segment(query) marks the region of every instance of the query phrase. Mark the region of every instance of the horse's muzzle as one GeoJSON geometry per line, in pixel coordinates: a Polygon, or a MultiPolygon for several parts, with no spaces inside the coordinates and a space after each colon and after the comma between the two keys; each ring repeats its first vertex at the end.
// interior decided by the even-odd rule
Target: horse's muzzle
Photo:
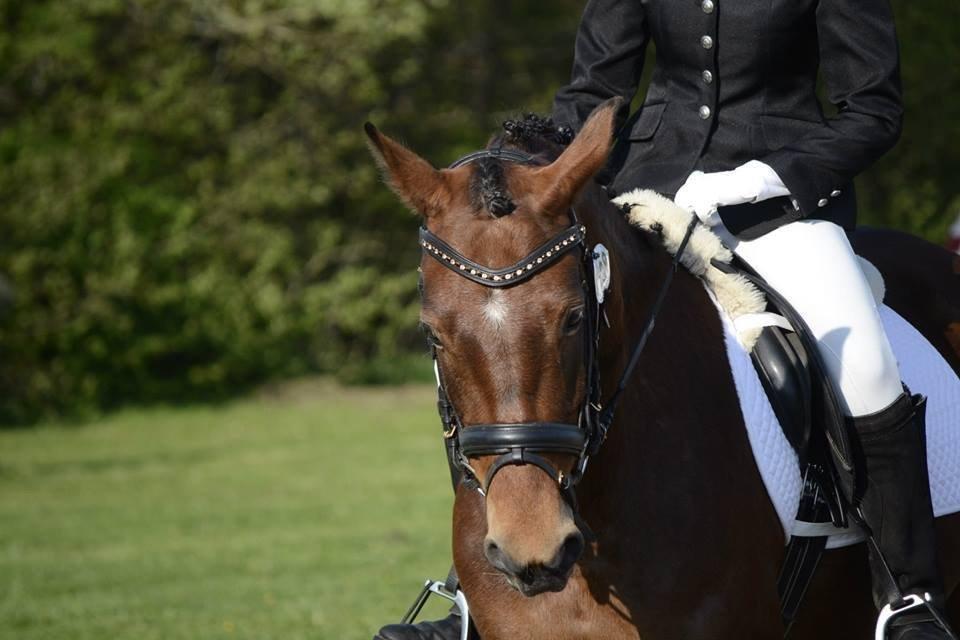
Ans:
{"type": "Polygon", "coordinates": [[[558,592],[564,589],[573,567],[584,550],[584,539],[581,533],[577,532],[568,536],[551,561],[545,564],[539,563],[522,566],[516,562],[492,540],[488,539],[485,544],[485,556],[492,566],[506,575],[508,582],[522,594],[530,597],[549,591],[558,592]]]}

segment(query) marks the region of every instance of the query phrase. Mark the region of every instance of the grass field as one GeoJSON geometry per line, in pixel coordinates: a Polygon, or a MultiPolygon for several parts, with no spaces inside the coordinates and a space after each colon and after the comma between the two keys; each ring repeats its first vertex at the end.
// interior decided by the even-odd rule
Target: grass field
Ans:
{"type": "Polygon", "coordinates": [[[397,619],[404,611],[425,576],[443,577],[449,567],[450,489],[430,387],[371,390],[343,389],[321,383],[305,383],[222,406],[126,411],[89,424],[0,432],[0,638],[22,640],[269,638],[368,639],[380,624],[397,619]]]}

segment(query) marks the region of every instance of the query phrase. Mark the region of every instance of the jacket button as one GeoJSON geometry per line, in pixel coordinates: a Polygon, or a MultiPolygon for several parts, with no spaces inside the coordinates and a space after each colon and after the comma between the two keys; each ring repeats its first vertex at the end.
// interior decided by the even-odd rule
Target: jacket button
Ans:
{"type": "Polygon", "coordinates": [[[704,105],[699,108],[699,117],[704,120],[708,119],[711,114],[711,110],[708,105],[704,105]]]}
{"type": "Polygon", "coordinates": [[[818,207],[823,207],[827,206],[828,202],[827,198],[823,198],[818,201],[818,207]]]}
{"type": "Polygon", "coordinates": [[[713,0],[702,0],[701,7],[704,13],[709,14],[713,12],[715,7],[713,0]]]}
{"type": "Polygon", "coordinates": [[[835,198],[840,196],[841,195],[841,191],[839,190],[833,190],[830,195],[835,198]]]}
{"type": "Polygon", "coordinates": [[[712,72],[708,70],[704,70],[702,73],[702,78],[704,83],[709,84],[713,82],[713,76],[712,72]]]}
{"type": "Polygon", "coordinates": [[[703,48],[708,50],[713,47],[713,39],[709,35],[705,35],[699,40],[703,48]]]}

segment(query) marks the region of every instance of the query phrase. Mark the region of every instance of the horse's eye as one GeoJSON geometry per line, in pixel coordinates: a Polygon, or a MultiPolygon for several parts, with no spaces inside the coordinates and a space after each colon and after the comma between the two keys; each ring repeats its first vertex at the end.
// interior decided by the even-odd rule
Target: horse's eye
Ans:
{"type": "Polygon", "coordinates": [[[436,334],[428,325],[421,323],[420,327],[424,334],[428,345],[432,349],[443,349],[443,346],[436,334]]]}
{"type": "Polygon", "coordinates": [[[569,311],[564,322],[564,332],[567,334],[575,333],[580,327],[584,319],[584,309],[581,307],[577,307],[569,311]]]}

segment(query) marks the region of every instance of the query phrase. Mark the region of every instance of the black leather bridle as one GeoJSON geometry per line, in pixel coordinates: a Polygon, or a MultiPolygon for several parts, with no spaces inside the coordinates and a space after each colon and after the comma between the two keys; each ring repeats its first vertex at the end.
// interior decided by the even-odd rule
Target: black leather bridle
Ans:
{"type": "MultiPolygon", "coordinates": [[[[497,472],[509,465],[536,465],[555,480],[565,498],[576,513],[575,486],[582,478],[590,457],[596,454],[605,440],[619,399],[646,343],[681,256],[696,223],[693,218],[639,340],[615,390],[604,408],[602,401],[599,364],[599,341],[603,291],[598,291],[594,271],[597,249],[588,246],[586,229],[579,221],[572,206],[569,211],[570,226],[528,254],[516,264],[503,269],[492,269],[479,264],[464,256],[423,226],[419,229],[421,251],[457,274],[486,287],[499,288],[520,285],[573,251],[579,251],[579,271],[585,306],[583,335],[586,343],[586,393],[579,412],[578,423],[538,422],[464,425],[449,398],[434,346],[432,350],[438,386],[438,404],[450,465],[472,481],[482,494],[486,494],[497,472]],[[565,474],[541,453],[567,454],[576,458],[571,472],[565,474]],[[496,456],[482,483],[468,460],[482,456],[496,456]]],[[[452,169],[486,158],[490,158],[525,164],[539,164],[534,157],[516,150],[495,148],[472,153],[449,165],[452,169]]]]}

